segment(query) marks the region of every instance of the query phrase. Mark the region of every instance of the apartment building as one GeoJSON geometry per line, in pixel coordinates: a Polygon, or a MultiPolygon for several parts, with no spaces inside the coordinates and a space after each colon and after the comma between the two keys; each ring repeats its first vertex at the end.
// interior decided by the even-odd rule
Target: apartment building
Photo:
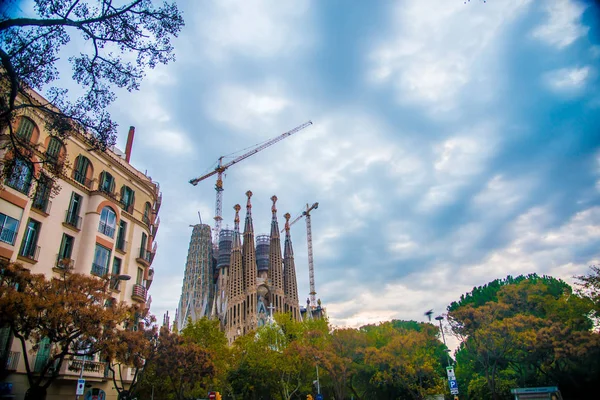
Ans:
{"type": "MultiPolygon", "coordinates": [[[[19,262],[34,273],[44,273],[48,278],[59,274],[66,268],[71,268],[73,272],[102,276],[106,274],[121,275],[122,280],[111,281],[113,297],[121,301],[149,306],[148,290],[153,280],[152,264],[156,248],[155,238],[159,227],[158,214],[161,202],[160,186],[148,176],[137,170],[129,163],[135,130],[130,128],[125,153],[115,148],[105,152],[91,151],[84,137],[75,134],[64,142],[44,131],[44,120],[32,113],[17,118],[14,127],[21,138],[37,146],[31,163],[17,162],[0,188],[0,259],[19,262]],[[43,159],[51,163],[66,163],[65,174],[57,181],[61,191],[54,196],[43,178],[45,166],[35,162],[43,159]],[[43,177],[36,184],[33,179],[34,175],[43,177]]],[[[28,357],[30,365],[41,366],[51,350],[42,344],[37,354],[22,354],[18,341],[12,341],[8,331],[0,329],[0,351],[8,352],[7,368],[11,373],[5,381],[12,383],[12,394],[20,400],[28,387],[25,374],[24,358],[28,357]]],[[[84,398],[110,399],[117,397],[105,364],[99,359],[87,359],[83,376],[87,382],[84,398]]],[[[81,369],[81,360],[70,360],[63,363],[58,379],[48,391],[48,399],[73,398],[81,369]]]]}

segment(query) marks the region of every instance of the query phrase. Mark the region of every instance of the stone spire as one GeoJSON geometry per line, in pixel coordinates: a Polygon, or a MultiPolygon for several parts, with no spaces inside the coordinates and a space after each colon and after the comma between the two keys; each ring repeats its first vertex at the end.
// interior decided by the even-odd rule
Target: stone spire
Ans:
{"type": "Polygon", "coordinates": [[[291,313],[293,318],[296,320],[300,320],[300,318],[297,283],[293,250],[290,232],[290,226],[289,221],[291,216],[288,212],[284,216],[286,220],[285,227],[286,234],[284,246],[284,259],[283,263],[284,267],[283,274],[285,302],[286,302],[285,311],[291,313]]]}
{"type": "Polygon", "coordinates": [[[257,269],[253,227],[251,209],[252,208],[251,201],[252,191],[246,191],[247,201],[247,210],[243,238],[242,251],[244,278],[245,304],[245,320],[243,332],[244,334],[249,331],[255,329],[257,325],[257,269]]]}
{"type": "Polygon", "coordinates": [[[278,223],[277,216],[277,210],[276,206],[277,198],[275,195],[271,197],[272,203],[272,215],[270,239],[269,258],[269,268],[268,277],[271,283],[271,304],[274,308],[275,312],[285,312],[285,300],[283,276],[283,263],[281,251],[281,246],[278,223]]]}
{"type": "Polygon", "coordinates": [[[231,253],[229,278],[227,282],[227,297],[228,301],[227,305],[226,324],[226,330],[229,342],[232,343],[238,335],[242,333],[244,320],[242,313],[244,297],[244,286],[242,248],[240,241],[239,224],[239,213],[241,206],[237,203],[234,207],[235,211],[235,225],[231,253]]]}

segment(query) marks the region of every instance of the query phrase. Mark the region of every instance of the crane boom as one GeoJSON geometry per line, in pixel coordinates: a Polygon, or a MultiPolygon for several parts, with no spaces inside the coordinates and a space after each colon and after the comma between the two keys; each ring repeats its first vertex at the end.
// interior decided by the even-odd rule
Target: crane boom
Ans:
{"type": "Polygon", "coordinates": [[[201,181],[217,174],[217,181],[215,185],[216,196],[215,209],[215,228],[214,247],[218,249],[218,243],[222,222],[222,205],[223,179],[223,173],[230,167],[284,139],[296,133],[313,124],[312,121],[308,121],[293,129],[267,141],[262,144],[243,154],[231,161],[225,164],[222,164],[224,156],[222,156],[218,159],[218,163],[214,170],[206,174],[189,181],[189,183],[195,186],[201,181]]]}
{"type": "Polygon", "coordinates": [[[310,303],[311,307],[317,307],[316,298],[315,282],[314,273],[314,265],[313,254],[312,239],[311,216],[311,211],[318,208],[319,203],[315,202],[312,206],[306,205],[306,210],[304,211],[289,224],[289,227],[303,217],[306,217],[307,240],[308,254],[309,277],[310,291],[310,303]]]}

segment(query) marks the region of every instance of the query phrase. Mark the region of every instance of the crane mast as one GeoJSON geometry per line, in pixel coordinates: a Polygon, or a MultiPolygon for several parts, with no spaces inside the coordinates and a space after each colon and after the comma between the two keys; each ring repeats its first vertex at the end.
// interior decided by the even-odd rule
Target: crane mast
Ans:
{"type": "Polygon", "coordinates": [[[216,195],[215,210],[215,225],[214,232],[215,230],[214,244],[217,249],[218,245],[218,242],[222,224],[222,202],[223,196],[222,192],[224,191],[223,184],[223,174],[228,168],[241,161],[292,135],[313,124],[311,120],[300,125],[295,128],[269,140],[223,165],[223,160],[224,156],[219,157],[217,165],[213,171],[194,179],[190,179],[189,183],[195,186],[201,181],[217,174],[217,180],[215,186],[216,195]]]}
{"type": "Polygon", "coordinates": [[[317,306],[316,299],[316,295],[314,273],[314,265],[313,254],[312,239],[311,216],[311,211],[317,209],[319,204],[316,201],[312,206],[306,205],[306,210],[304,211],[290,223],[290,226],[297,222],[300,218],[305,217],[306,222],[307,236],[308,258],[309,274],[310,294],[310,306],[314,308],[317,306]]]}

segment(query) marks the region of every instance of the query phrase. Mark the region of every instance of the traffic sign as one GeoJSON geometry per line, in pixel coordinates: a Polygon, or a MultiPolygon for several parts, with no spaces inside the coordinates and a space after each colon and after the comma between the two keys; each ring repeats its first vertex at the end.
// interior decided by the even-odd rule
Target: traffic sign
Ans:
{"type": "Polygon", "coordinates": [[[458,388],[458,385],[456,380],[449,380],[449,385],[450,389],[458,388]]]}
{"type": "Polygon", "coordinates": [[[323,400],[323,395],[319,393],[318,395],[317,393],[316,400],[323,400]]]}
{"type": "Polygon", "coordinates": [[[82,395],[84,394],[85,386],[85,379],[78,379],[77,383],[76,394],[77,396],[82,395]]]}
{"type": "Polygon", "coordinates": [[[458,395],[459,393],[458,389],[456,387],[455,389],[451,389],[450,391],[452,395],[458,395]]]}

